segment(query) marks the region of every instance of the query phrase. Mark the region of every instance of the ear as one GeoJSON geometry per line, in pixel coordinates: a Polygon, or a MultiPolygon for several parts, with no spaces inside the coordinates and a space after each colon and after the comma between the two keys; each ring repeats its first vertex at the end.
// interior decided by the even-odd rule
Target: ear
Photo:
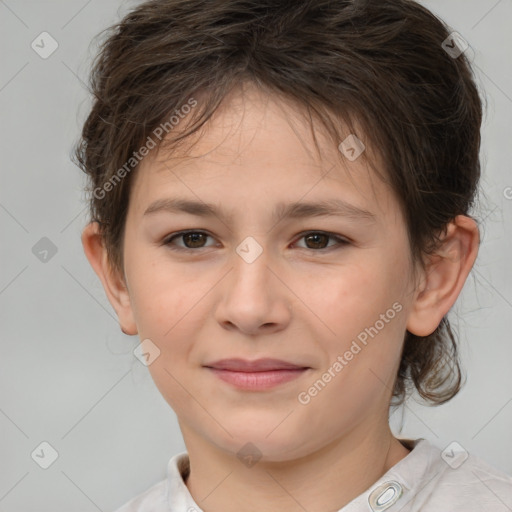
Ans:
{"type": "Polygon", "coordinates": [[[102,283],[109,301],[116,312],[119,320],[121,329],[125,334],[134,335],[138,332],[135,322],[127,286],[123,277],[111,265],[99,231],[99,224],[96,222],[91,222],[84,228],[81,238],[84,251],[89,262],[100,279],[102,283]]]}
{"type": "Polygon", "coordinates": [[[455,302],[460,293],[477,256],[480,241],[478,227],[475,221],[471,218],[460,214],[449,224],[441,246],[434,254],[428,257],[427,264],[422,276],[421,284],[415,292],[415,296],[408,319],[407,326],[408,331],[418,336],[427,336],[433,333],[455,302]]]}

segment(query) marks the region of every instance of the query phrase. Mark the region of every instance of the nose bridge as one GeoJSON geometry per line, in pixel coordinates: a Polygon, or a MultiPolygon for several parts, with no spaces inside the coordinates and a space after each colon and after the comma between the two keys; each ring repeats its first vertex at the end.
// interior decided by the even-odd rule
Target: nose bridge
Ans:
{"type": "Polygon", "coordinates": [[[254,237],[247,237],[236,247],[231,259],[230,266],[231,270],[223,286],[216,311],[217,321],[224,325],[234,326],[247,333],[254,333],[263,327],[267,329],[271,327],[280,329],[289,323],[290,308],[285,286],[281,285],[274,275],[275,270],[271,270],[278,263],[272,261],[269,250],[266,250],[254,237]]]}
{"type": "Polygon", "coordinates": [[[264,288],[263,284],[268,285],[269,277],[270,272],[268,268],[269,264],[269,251],[259,242],[252,236],[247,236],[235,249],[235,253],[233,256],[233,278],[235,282],[242,285],[242,288],[249,287],[259,287],[264,288]]]}

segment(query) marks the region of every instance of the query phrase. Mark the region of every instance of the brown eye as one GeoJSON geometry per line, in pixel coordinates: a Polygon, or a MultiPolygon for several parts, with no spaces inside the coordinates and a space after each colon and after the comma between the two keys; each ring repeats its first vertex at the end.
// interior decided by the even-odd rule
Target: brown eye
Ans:
{"type": "Polygon", "coordinates": [[[169,246],[173,246],[172,249],[179,250],[196,249],[200,249],[204,247],[209,247],[204,245],[206,241],[211,236],[206,233],[198,231],[191,231],[187,232],[181,232],[174,235],[164,241],[163,244],[169,246]],[[177,239],[183,241],[183,245],[177,245],[173,242],[177,239]]]}
{"type": "Polygon", "coordinates": [[[348,241],[336,235],[330,233],[322,232],[310,232],[302,234],[300,239],[304,239],[306,242],[306,249],[319,250],[328,249],[343,245],[347,245],[350,243],[348,241]],[[329,246],[328,243],[331,238],[335,243],[329,246]]]}
{"type": "Polygon", "coordinates": [[[328,243],[329,235],[321,233],[313,233],[315,234],[310,234],[304,237],[307,242],[309,248],[318,249],[322,249],[326,247],[328,243]]]}
{"type": "Polygon", "coordinates": [[[203,233],[188,233],[184,235],[182,235],[183,242],[184,241],[186,246],[190,248],[193,248],[202,247],[202,245],[205,241],[205,238],[208,236],[203,233]]]}

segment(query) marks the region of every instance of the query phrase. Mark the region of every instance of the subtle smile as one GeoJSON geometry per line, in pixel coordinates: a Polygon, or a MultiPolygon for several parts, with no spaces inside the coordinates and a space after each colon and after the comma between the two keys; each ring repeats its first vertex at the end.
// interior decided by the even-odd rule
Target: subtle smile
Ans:
{"type": "Polygon", "coordinates": [[[311,368],[279,360],[266,358],[253,361],[249,361],[241,359],[224,359],[204,366],[222,380],[238,388],[248,390],[259,390],[268,389],[295,379],[302,375],[311,368]]]}

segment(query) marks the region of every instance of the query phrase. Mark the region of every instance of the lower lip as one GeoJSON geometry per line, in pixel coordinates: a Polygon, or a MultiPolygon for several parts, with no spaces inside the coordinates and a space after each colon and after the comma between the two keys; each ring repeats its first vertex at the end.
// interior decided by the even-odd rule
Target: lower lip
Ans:
{"type": "Polygon", "coordinates": [[[303,368],[295,370],[278,370],[255,372],[245,372],[224,370],[213,368],[209,368],[214,374],[222,380],[233,385],[238,388],[245,389],[259,390],[271,388],[277,385],[285,383],[295,379],[302,375],[308,368],[303,368]]]}

